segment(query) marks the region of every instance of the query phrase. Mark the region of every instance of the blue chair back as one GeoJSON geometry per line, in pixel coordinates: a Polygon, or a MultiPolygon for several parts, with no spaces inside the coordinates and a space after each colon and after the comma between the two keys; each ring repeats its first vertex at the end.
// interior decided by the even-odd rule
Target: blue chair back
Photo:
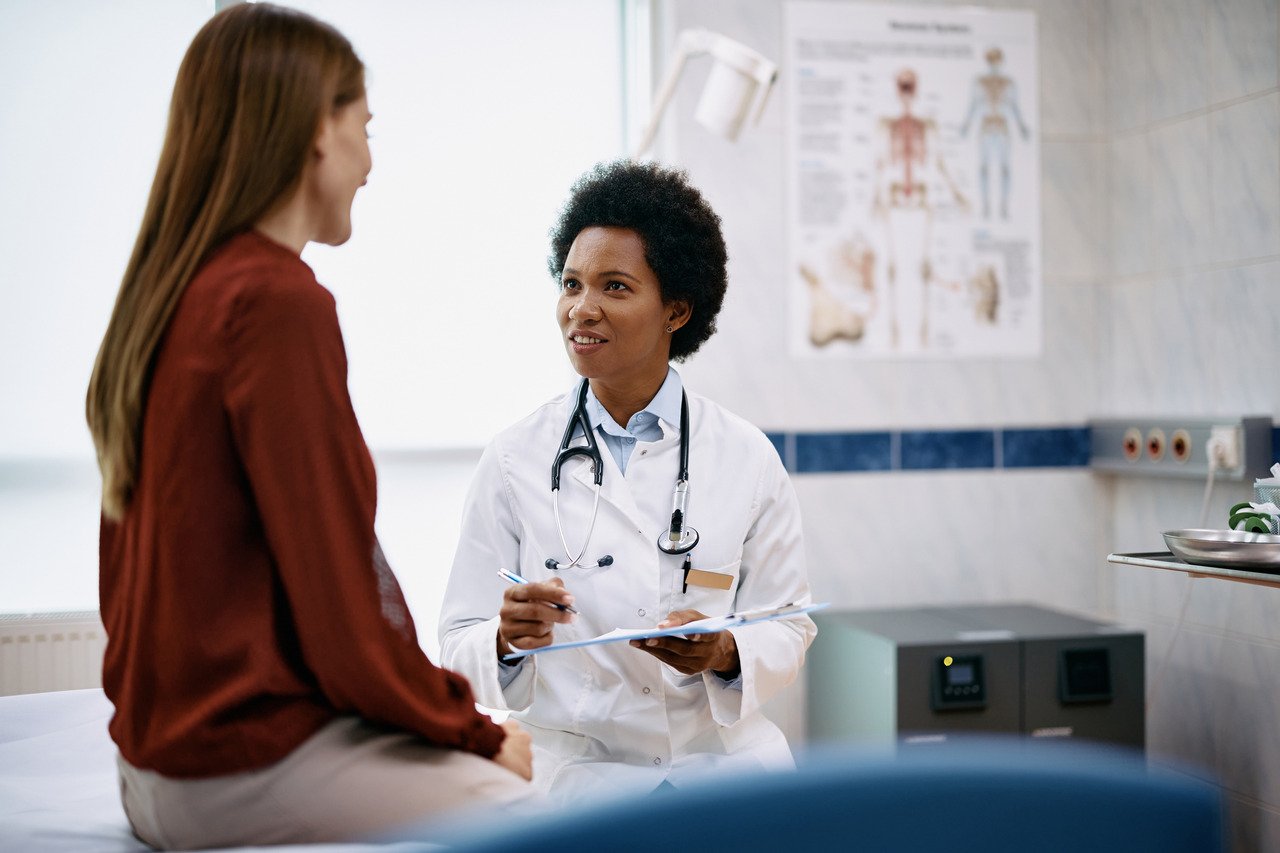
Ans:
{"type": "Polygon", "coordinates": [[[1081,744],[1049,745],[1026,741],[980,741],[901,748],[895,756],[842,748],[805,758],[796,773],[775,773],[708,781],[692,787],[564,810],[496,828],[490,827],[451,839],[447,849],[468,853],[569,853],[592,851],[704,853],[708,851],[795,853],[802,851],[943,851],[950,853],[1210,853],[1225,850],[1220,790],[1214,784],[1185,773],[1149,765],[1141,755],[1081,744]]]}

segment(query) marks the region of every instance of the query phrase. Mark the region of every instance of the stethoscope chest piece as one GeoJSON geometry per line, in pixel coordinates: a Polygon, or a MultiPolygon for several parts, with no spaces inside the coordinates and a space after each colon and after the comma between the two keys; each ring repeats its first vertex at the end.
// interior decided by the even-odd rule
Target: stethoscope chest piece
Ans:
{"type": "Polygon", "coordinates": [[[686,527],[680,534],[674,535],[670,532],[665,532],[657,538],[657,547],[663,552],[670,555],[679,555],[687,553],[695,548],[699,540],[699,533],[693,527],[686,527]]]}
{"type": "MultiPolygon", "coordinates": [[[[681,477],[677,482],[673,495],[671,519],[669,529],[658,537],[657,546],[662,552],[671,555],[685,554],[693,549],[698,543],[699,535],[695,529],[686,524],[688,496],[687,465],[687,455],[683,456],[681,466],[681,477]]],[[[682,444],[688,429],[687,420],[683,421],[682,444]]],[[[685,448],[682,445],[682,455],[685,448]]]]}

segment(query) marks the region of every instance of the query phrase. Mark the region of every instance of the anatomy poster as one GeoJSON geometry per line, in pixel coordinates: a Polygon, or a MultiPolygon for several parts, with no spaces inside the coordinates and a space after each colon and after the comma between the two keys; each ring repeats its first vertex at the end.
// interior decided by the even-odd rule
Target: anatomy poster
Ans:
{"type": "Polygon", "coordinates": [[[1034,12],[796,1],[786,5],[785,86],[788,132],[790,333],[793,355],[820,358],[907,359],[1037,356],[1041,349],[1042,309],[1039,178],[1038,71],[1034,12]]]}

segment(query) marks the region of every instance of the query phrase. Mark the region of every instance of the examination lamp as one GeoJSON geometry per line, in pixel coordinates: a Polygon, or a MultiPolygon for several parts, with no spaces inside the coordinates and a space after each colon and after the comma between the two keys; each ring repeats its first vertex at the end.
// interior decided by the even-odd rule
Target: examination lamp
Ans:
{"type": "Polygon", "coordinates": [[[656,98],[651,117],[633,157],[638,160],[653,143],[661,117],[672,97],[687,60],[694,55],[710,54],[715,60],[695,112],[695,119],[706,128],[732,141],[736,139],[747,116],[753,114],[753,122],[758,122],[764,110],[768,94],[777,77],[777,65],[750,48],[723,35],[702,29],[683,30],[677,39],[676,55],[656,98]]]}

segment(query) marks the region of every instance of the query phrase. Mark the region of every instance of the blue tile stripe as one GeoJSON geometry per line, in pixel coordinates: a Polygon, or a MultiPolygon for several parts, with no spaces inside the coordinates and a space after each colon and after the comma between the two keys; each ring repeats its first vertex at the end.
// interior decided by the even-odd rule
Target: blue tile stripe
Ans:
{"type": "Polygon", "coordinates": [[[891,437],[889,432],[866,432],[862,433],[801,433],[796,435],[796,456],[794,467],[795,473],[814,473],[844,471],[872,471],[889,470],[891,466],[891,437]]]}
{"type": "Polygon", "coordinates": [[[1272,449],[1273,463],[1280,463],[1280,427],[1273,427],[1272,436],[1272,449]]]}
{"type": "Polygon", "coordinates": [[[792,433],[772,432],[767,434],[789,471],[798,474],[850,472],[986,469],[1067,468],[1089,466],[1090,434],[1088,427],[1043,427],[975,430],[924,430],[792,433]]]}
{"type": "Polygon", "coordinates": [[[1088,466],[1090,460],[1091,448],[1091,431],[1087,428],[1039,428],[1035,429],[1007,429],[1002,431],[1002,459],[1004,468],[1068,467],[1088,466]]]}
{"type": "Polygon", "coordinates": [[[995,467],[995,432],[990,430],[971,430],[967,431],[905,431],[901,433],[901,467],[905,470],[927,470],[995,467]]]}

